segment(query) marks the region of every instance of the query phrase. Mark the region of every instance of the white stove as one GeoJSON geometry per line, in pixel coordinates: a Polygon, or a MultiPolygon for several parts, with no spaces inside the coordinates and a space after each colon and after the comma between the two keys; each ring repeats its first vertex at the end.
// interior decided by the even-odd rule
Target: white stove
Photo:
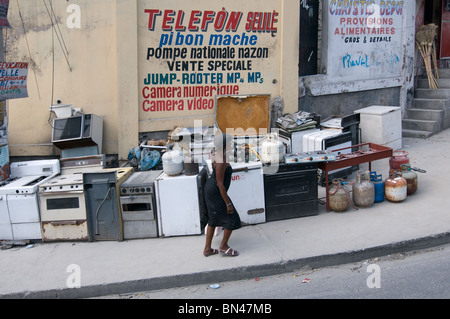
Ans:
{"type": "Polygon", "coordinates": [[[40,213],[38,195],[39,186],[60,173],[60,164],[59,160],[39,160],[41,161],[18,162],[11,164],[11,178],[1,183],[0,188],[0,240],[41,240],[42,238],[40,223],[40,213]]]}
{"type": "Polygon", "coordinates": [[[55,177],[40,185],[39,190],[42,231],[42,238],[44,242],[61,241],[88,241],[88,231],[85,194],[83,183],[83,174],[89,172],[94,172],[103,170],[105,166],[105,160],[104,155],[93,155],[95,156],[78,157],[61,159],[61,175],[55,177]]]}
{"type": "Polygon", "coordinates": [[[149,171],[135,172],[120,186],[120,201],[122,212],[124,235],[124,239],[137,239],[158,237],[157,216],[156,209],[155,186],[155,180],[162,174],[163,170],[149,171]]]}

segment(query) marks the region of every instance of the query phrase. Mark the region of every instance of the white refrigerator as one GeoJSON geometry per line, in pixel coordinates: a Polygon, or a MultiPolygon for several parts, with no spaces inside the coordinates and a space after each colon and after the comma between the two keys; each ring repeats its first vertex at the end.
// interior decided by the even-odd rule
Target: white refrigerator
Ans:
{"type": "Polygon", "coordinates": [[[198,192],[197,175],[191,176],[187,176],[183,174],[175,176],[170,176],[163,172],[155,181],[155,188],[157,207],[158,230],[161,237],[183,236],[190,235],[198,235],[202,234],[198,192]]]}
{"type": "MultiPolygon", "coordinates": [[[[266,221],[265,203],[264,184],[263,167],[261,162],[250,162],[246,163],[231,163],[233,170],[232,180],[228,191],[228,195],[232,201],[239,215],[243,225],[248,224],[248,225],[255,224],[265,223],[266,221]]],[[[213,172],[210,159],[207,163],[209,172],[213,172]]]]}

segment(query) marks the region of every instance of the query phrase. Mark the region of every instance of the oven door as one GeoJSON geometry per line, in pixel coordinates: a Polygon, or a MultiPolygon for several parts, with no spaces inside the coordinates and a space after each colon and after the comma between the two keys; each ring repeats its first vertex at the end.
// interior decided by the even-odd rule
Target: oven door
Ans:
{"type": "Polygon", "coordinates": [[[88,233],[84,191],[72,191],[70,192],[46,193],[40,193],[41,217],[43,240],[47,242],[54,241],[60,241],[79,240],[83,241],[88,240],[88,233]]]}
{"type": "Polygon", "coordinates": [[[84,191],[73,191],[69,192],[47,193],[40,193],[41,215],[41,220],[46,222],[49,221],[57,221],[80,220],[86,220],[86,212],[84,191]]]}
{"type": "Polygon", "coordinates": [[[287,172],[264,176],[266,212],[266,217],[267,221],[272,221],[316,215],[318,214],[318,192],[317,169],[307,169],[307,170],[287,172]]]}
{"type": "Polygon", "coordinates": [[[132,239],[153,238],[158,237],[158,231],[154,205],[154,197],[151,195],[138,195],[136,196],[126,196],[120,197],[120,203],[122,210],[122,216],[124,232],[124,239],[132,239]]]}

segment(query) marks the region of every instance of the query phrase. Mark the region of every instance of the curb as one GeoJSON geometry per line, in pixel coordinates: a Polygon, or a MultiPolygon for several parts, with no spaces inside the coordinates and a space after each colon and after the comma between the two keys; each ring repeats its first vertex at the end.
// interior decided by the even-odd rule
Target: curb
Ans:
{"type": "Polygon", "coordinates": [[[293,272],[304,267],[321,268],[356,262],[377,257],[385,256],[396,253],[401,253],[444,245],[450,243],[450,232],[446,232],[416,239],[409,240],[353,251],[296,259],[280,262],[261,265],[248,266],[229,269],[153,278],[99,285],[88,286],[77,289],[52,289],[45,291],[27,291],[16,293],[0,295],[0,299],[77,299],[147,291],[166,289],[196,285],[209,284],[213,282],[222,282],[242,280],[293,272]]]}

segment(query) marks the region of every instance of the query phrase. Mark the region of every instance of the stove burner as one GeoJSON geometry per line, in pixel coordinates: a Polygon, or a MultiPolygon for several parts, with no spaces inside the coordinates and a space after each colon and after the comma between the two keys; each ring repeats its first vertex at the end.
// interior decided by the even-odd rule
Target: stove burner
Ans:
{"type": "Polygon", "coordinates": [[[9,184],[10,183],[15,181],[19,178],[17,177],[15,178],[9,178],[5,180],[0,182],[0,187],[2,187],[9,184]]]}
{"type": "Polygon", "coordinates": [[[42,176],[30,182],[23,186],[26,186],[24,187],[36,185],[37,184],[48,177],[45,176],[42,176]]]}
{"type": "Polygon", "coordinates": [[[142,195],[153,194],[153,184],[155,180],[163,171],[159,170],[158,171],[136,172],[131,175],[121,186],[121,190],[120,191],[122,195],[142,195]]]}

